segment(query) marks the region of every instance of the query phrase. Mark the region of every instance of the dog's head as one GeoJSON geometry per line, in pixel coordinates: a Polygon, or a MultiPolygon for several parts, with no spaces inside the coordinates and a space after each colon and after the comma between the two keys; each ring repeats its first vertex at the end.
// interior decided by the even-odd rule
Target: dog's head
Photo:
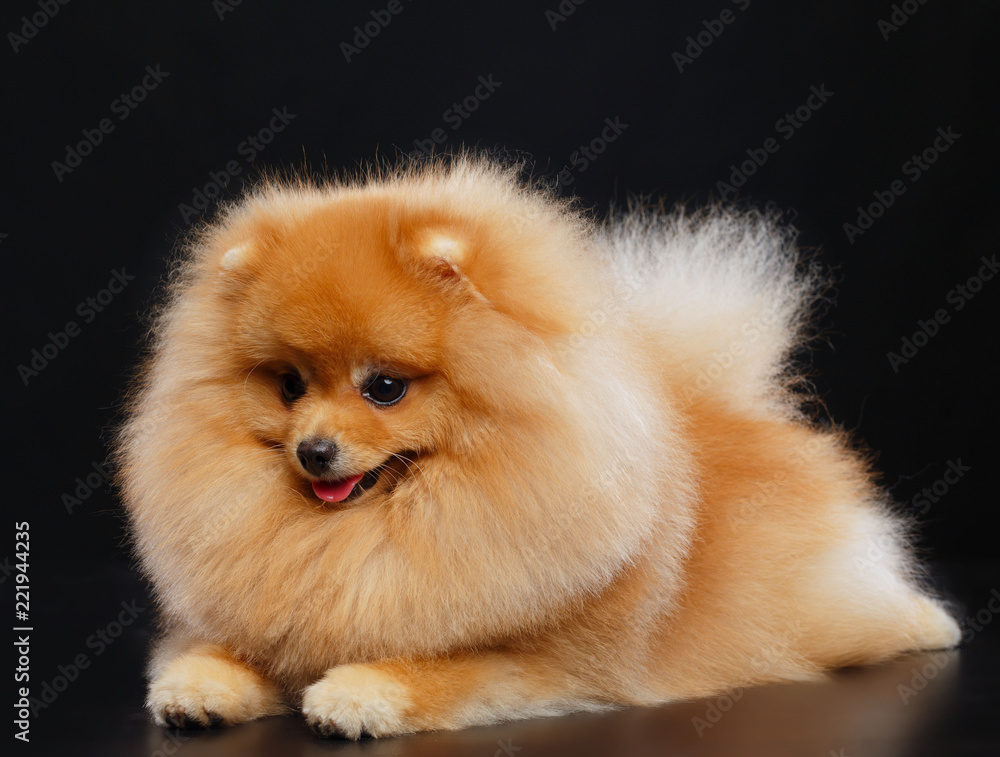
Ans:
{"type": "Polygon", "coordinates": [[[244,423],[262,443],[282,451],[306,493],[332,503],[352,503],[390,492],[421,474],[421,460],[438,453],[468,450],[505,416],[509,423],[551,394],[559,401],[556,375],[542,391],[524,392],[526,380],[535,385],[547,352],[545,341],[567,334],[580,320],[581,289],[594,286],[593,278],[561,297],[581,277],[566,249],[573,247],[575,229],[566,223],[522,224],[485,204],[475,216],[454,208],[455,201],[439,188],[439,197],[380,191],[327,195],[328,200],[285,212],[291,198],[279,190],[214,239],[202,261],[201,286],[215,316],[217,338],[224,342],[230,392],[244,423]]]}

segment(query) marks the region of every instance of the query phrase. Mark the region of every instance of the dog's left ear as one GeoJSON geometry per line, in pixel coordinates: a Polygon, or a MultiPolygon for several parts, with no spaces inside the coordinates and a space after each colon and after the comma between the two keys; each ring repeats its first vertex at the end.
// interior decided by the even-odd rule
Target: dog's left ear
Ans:
{"type": "Polygon", "coordinates": [[[511,318],[536,333],[564,333],[584,322],[585,314],[574,307],[584,284],[571,268],[554,266],[550,261],[561,259],[552,241],[528,238],[500,225],[493,232],[493,239],[470,223],[445,217],[420,220],[412,226],[398,225],[393,236],[403,264],[421,278],[435,282],[442,290],[478,301],[511,318]],[[554,297],[554,293],[567,292],[566,296],[554,297]]]}
{"type": "Polygon", "coordinates": [[[469,236],[460,229],[443,224],[408,229],[402,236],[402,250],[407,262],[420,276],[433,278],[452,291],[461,290],[482,299],[486,299],[472,280],[471,271],[474,261],[474,248],[469,236]]]}
{"type": "Polygon", "coordinates": [[[447,278],[455,276],[464,278],[462,271],[468,256],[468,242],[453,230],[445,228],[425,228],[414,232],[410,241],[410,250],[421,266],[433,270],[447,278]]]}

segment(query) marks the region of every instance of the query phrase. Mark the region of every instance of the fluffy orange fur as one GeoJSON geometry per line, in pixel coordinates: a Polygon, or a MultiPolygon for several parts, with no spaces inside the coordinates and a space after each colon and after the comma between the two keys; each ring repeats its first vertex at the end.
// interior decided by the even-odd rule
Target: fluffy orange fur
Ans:
{"type": "Polygon", "coordinates": [[[700,217],[638,213],[599,224],[490,159],[463,156],[335,182],[271,181],[222,213],[187,246],[156,320],[151,354],[132,394],[118,446],[121,486],[138,555],[161,608],[163,634],[152,657],[148,706],[160,724],[237,723],[298,707],[319,733],[378,736],[716,694],[740,685],[813,678],[836,666],[873,662],[907,650],[952,646],[960,638],[956,622],[918,584],[902,526],[842,433],[816,427],[801,414],[788,354],[801,342],[816,283],[798,262],[789,236],[765,219],[713,210],[700,217]],[[296,454],[300,441],[333,439],[341,476],[379,470],[377,481],[341,504],[319,500],[296,454]],[[409,381],[402,401],[382,407],[365,398],[362,384],[372,371],[409,381]],[[283,398],[280,381],[291,370],[302,377],[304,395],[283,398]]]}

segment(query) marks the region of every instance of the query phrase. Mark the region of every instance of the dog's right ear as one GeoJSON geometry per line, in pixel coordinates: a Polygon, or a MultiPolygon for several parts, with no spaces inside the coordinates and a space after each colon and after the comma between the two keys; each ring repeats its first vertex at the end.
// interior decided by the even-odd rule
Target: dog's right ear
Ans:
{"type": "Polygon", "coordinates": [[[211,241],[207,260],[208,274],[222,287],[224,296],[237,298],[245,289],[246,285],[256,278],[263,261],[277,244],[277,231],[266,224],[256,223],[253,227],[225,232],[218,238],[211,241]]]}
{"type": "Polygon", "coordinates": [[[220,275],[224,275],[228,272],[236,270],[244,261],[248,254],[251,246],[250,241],[233,246],[224,252],[219,262],[219,271],[220,275]]]}
{"type": "Polygon", "coordinates": [[[208,265],[208,277],[216,290],[224,299],[237,301],[245,294],[247,286],[257,277],[259,256],[261,253],[258,241],[254,236],[233,244],[220,244],[212,249],[210,258],[206,261],[208,265]]]}

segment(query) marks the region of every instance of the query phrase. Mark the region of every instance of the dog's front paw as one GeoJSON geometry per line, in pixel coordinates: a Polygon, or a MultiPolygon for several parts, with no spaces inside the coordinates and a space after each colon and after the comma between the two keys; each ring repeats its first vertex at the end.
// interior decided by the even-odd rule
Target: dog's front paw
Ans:
{"type": "Polygon", "coordinates": [[[306,689],[303,696],[302,711],[312,729],[325,738],[336,734],[356,740],[363,734],[379,737],[411,732],[415,729],[407,721],[406,712],[411,703],[406,686],[387,674],[369,665],[356,664],[339,666],[328,671],[324,677],[306,689]]]}
{"type": "Polygon", "coordinates": [[[170,662],[150,685],[146,705],[159,725],[183,728],[235,724],[282,712],[284,708],[280,696],[271,684],[254,671],[235,661],[209,654],[197,653],[182,655],[170,662]]]}

